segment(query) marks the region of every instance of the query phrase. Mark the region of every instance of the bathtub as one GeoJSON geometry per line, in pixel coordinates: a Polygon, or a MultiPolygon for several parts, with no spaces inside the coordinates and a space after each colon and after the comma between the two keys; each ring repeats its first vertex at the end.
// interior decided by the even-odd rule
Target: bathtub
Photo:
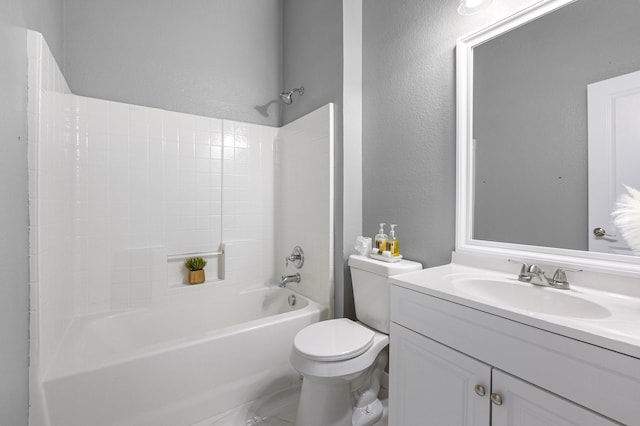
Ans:
{"type": "Polygon", "coordinates": [[[326,318],[326,308],[287,289],[264,287],[211,303],[202,303],[195,307],[139,311],[76,319],[67,332],[54,361],[43,379],[44,397],[50,426],[79,426],[154,425],[179,426],[192,424],[253,400],[265,394],[287,388],[300,381],[300,376],[288,363],[294,335],[305,326],[326,318]],[[287,300],[294,296],[297,302],[292,307],[287,300]]]}

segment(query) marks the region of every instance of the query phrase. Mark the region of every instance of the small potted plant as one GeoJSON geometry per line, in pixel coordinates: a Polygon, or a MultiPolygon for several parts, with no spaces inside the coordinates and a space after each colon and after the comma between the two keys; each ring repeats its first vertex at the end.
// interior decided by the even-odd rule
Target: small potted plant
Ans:
{"type": "Polygon", "coordinates": [[[208,262],[201,257],[195,257],[185,260],[185,266],[189,271],[189,284],[199,284],[205,282],[205,273],[204,268],[208,262]]]}

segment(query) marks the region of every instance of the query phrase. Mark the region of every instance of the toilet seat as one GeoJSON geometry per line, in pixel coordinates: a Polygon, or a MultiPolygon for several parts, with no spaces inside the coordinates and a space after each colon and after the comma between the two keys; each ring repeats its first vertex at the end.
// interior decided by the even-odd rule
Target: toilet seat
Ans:
{"type": "MultiPolygon", "coordinates": [[[[328,379],[332,380],[335,379],[345,380],[367,369],[373,364],[380,353],[389,343],[389,336],[385,334],[372,330],[374,334],[373,340],[369,348],[360,354],[347,359],[332,361],[327,361],[315,360],[308,358],[297,350],[294,346],[290,356],[290,361],[293,367],[301,373],[307,378],[328,379]]],[[[355,324],[366,329],[363,325],[355,324]]]]}
{"type": "Polygon", "coordinates": [[[306,327],[295,336],[294,343],[294,349],[300,355],[310,360],[323,362],[332,361],[342,361],[357,357],[367,351],[373,344],[376,332],[346,318],[340,318],[316,323],[306,327]]]}

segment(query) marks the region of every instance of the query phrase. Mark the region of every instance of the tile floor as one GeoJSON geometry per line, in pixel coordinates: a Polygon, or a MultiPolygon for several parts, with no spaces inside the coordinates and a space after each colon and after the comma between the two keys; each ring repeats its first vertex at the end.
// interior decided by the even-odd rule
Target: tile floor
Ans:
{"type": "Polygon", "coordinates": [[[274,394],[268,395],[219,415],[195,424],[193,426],[294,426],[300,390],[300,386],[296,386],[284,390],[274,394]]]}
{"type": "MultiPolygon", "coordinates": [[[[246,404],[214,417],[204,420],[191,426],[294,426],[300,391],[300,386],[295,386],[274,394],[268,395],[252,402],[246,404]]],[[[388,426],[386,413],[387,401],[383,400],[385,408],[385,416],[374,426],[388,426]]]]}

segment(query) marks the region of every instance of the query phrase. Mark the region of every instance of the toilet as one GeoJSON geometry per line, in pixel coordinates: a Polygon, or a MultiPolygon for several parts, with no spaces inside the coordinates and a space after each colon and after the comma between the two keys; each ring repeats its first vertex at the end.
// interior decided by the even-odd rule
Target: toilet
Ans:
{"type": "Polygon", "coordinates": [[[380,382],[388,361],[388,352],[390,317],[388,277],[394,275],[423,269],[421,264],[407,260],[391,263],[351,254],[348,262],[351,272],[357,321],[343,318],[324,321],[307,326],[296,335],[290,359],[291,363],[303,376],[303,380],[296,422],[296,426],[372,426],[383,416],[383,404],[378,398],[380,382]]]}

